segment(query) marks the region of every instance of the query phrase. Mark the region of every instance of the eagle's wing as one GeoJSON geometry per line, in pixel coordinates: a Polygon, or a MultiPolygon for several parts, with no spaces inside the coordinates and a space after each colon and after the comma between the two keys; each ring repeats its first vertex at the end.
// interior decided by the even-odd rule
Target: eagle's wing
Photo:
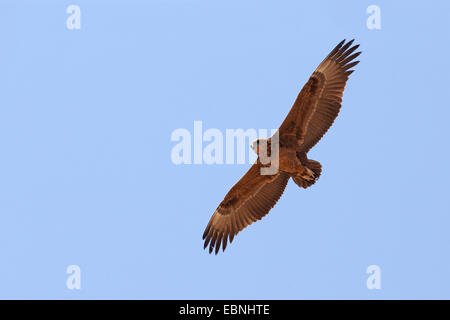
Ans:
{"type": "Polygon", "coordinates": [[[312,74],[308,81],[302,89],[288,115],[280,127],[280,134],[295,134],[297,138],[300,151],[307,152],[317,143],[332,125],[340,110],[344,89],[349,76],[354,70],[348,70],[360,62],[358,61],[353,61],[361,52],[353,53],[360,45],[351,46],[354,40],[352,40],[344,44],[345,40],[335,47],[312,74]]]}
{"type": "Polygon", "coordinates": [[[210,254],[215,248],[215,253],[217,254],[222,243],[224,251],[227,245],[228,237],[231,244],[235,235],[249,225],[265,216],[276,203],[283,193],[289,179],[289,175],[283,172],[279,172],[274,175],[260,175],[261,164],[259,158],[247,172],[230,190],[218,207],[212,216],[204,232],[203,236],[205,249],[209,245],[209,250],[210,254]]]}

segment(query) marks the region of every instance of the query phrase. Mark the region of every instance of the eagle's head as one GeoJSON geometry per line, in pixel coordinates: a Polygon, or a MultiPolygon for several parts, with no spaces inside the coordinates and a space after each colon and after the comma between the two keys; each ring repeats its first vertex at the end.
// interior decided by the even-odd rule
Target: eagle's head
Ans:
{"type": "Polygon", "coordinates": [[[260,138],[262,139],[257,139],[253,141],[250,145],[251,149],[257,154],[259,155],[260,147],[261,146],[264,144],[267,146],[268,139],[266,138],[260,138]]]}

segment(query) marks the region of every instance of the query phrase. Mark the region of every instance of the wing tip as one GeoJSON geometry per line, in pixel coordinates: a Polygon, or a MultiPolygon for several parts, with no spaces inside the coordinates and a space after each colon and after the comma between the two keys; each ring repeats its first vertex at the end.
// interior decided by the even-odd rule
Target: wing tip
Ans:
{"type": "Polygon", "coordinates": [[[209,246],[208,250],[210,254],[214,252],[216,256],[219,253],[221,246],[222,248],[223,253],[227,247],[229,241],[230,244],[233,241],[234,235],[233,233],[229,234],[225,234],[213,235],[214,232],[208,232],[203,238],[204,242],[203,247],[204,250],[209,246]]]}
{"type": "Polygon", "coordinates": [[[352,52],[357,49],[360,45],[361,44],[357,44],[353,45],[353,44],[355,41],[355,39],[349,40],[351,41],[346,42],[346,39],[345,39],[339,43],[332,51],[332,52],[335,51],[334,54],[334,56],[340,56],[349,51],[352,52]]]}

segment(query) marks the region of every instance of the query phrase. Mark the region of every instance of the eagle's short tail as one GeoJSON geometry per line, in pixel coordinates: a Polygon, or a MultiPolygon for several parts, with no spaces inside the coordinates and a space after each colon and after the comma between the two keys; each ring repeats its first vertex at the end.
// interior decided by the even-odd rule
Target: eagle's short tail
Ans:
{"type": "Polygon", "coordinates": [[[309,160],[308,158],[306,167],[313,171],[316,176],[316,178],[317,179],[308,181],[303,179],[299,177],[292,177],[294,181],[298,186],[306,189],[307,188],[315,183],[320,176],[322,169],[320,162],[313,160],[309,160]]]}

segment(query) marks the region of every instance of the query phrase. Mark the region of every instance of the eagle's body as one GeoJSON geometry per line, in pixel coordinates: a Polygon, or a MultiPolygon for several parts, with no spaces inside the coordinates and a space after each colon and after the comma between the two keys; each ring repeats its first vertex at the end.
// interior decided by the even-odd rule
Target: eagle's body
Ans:
{"type": "Polygon", "coordinates": [[[334,48],[314,72],[302,89],[289,113],[278,130],[272,138],[266,139],[259,139],[252,144],[252,148],[258,153],[258,158],[246,174],[233,186],[215,211],[203,235],[205,249],[209,245],[209,253],[213,251],[217,254],[222,243],[224,251],[229,238],[230,243],[236,234],[249,225],[265,216],[280,198],[288,182],[291,177],[298,186],[306,188],[314,184],[321,174],[322,168],[319,162],[308,159],[307,153],[322,137],[332,124],[339,112],[341,105],[343,93],[348,77],[354,70],[349,70],[360,61],[351,62],[361,53],[353,53],[360,45],[351,46],[353,40],[344,44],[345,40],[334,48]],[[262,169],[272,164],[261,160],[264,155],[278,160],[278,171],[274,174],[262,174],[262,169]],[[272,140],[276,137],[278,141],[277,148],[272,150],[272,140]]]}

